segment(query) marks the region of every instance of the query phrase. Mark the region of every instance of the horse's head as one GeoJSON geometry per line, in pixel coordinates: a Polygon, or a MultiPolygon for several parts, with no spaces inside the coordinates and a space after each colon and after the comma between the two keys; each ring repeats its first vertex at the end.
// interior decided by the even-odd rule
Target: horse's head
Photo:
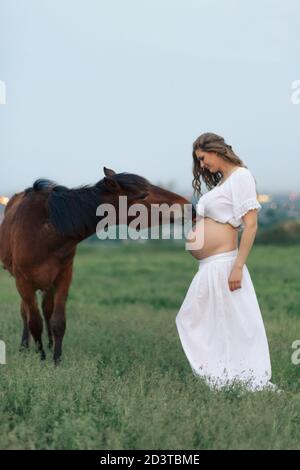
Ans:
{"type": "Polygon", "coordinates": [[[188,214],[192,208],[192,219],[194,220],[195,216],[195,212],[190,203],[187,199],[171,191],[152,184],[145,178],[135,174],[127,173],[117,173],[113,170],[105,167],[103,169],[105,176],[98,184],[104,188],[104,198],[105,202],[111,202],[117,209],[119,206],[119,196],[127,196],[127,202],[128,208],[134,204],[141,204],[147,209],[148,219],[148,226],[152,225],[149,216],[159,210],[159,205],[163,204],[165,209],[164,215],[159,215],[159,223],[165,223],[177,221],[184,221],[183,216],[188,214]],[[184,205],[187,205],[185,214],[184,212],[184,205]],[[170,208],[169,213],[167,208],[170,208]]]}

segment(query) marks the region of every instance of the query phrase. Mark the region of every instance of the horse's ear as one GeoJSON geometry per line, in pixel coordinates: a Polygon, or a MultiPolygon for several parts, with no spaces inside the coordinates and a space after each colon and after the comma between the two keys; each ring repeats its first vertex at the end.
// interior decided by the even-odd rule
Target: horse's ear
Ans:
{"type": "Polygon", "coordinates": [[[117,181],[109,177],[104,177],[104,182],[107,189],[113,192],[120,191],[121,188],[117,181]]]}
{"type": "Polygon", "coordinates": [[[103,173],[104,171],[105,176],[109,177],[114,175],[116,174],[115,171],[104,166],[103,169],[103,173]]]}

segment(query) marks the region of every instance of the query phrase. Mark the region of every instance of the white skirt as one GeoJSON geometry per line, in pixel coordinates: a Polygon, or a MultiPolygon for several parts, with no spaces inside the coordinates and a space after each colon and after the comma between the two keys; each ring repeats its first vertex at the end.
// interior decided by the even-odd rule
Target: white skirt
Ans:
{"type": "Polygon", "coordinates": [[[243,384],[248,389],[253,391],[266,388],[273,389],[277,387],[269,381],[271,377],[271,364],[268,343],[259,305],[254,288],[247,266],[243,265],[241,288],[230,291],[228,280],[238,251],[236,250],[216,254],[205,258],[199,261],[199,269],[191,283],[175,321],[182,346],[194,374],[203,378],[210,387],[218,389],[236,383],[243,384]]]}

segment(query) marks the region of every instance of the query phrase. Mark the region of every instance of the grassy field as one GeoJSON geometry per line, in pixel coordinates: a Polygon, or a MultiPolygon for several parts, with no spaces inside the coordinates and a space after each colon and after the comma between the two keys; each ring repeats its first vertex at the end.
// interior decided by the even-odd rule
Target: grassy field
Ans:
{"type": "Polygon", "coordinates": [[[64,345],[64,361],[59,367],[54,368],[49,351],[43,364],[33,350],[25,355],[18,352],[21,329],[21,318],[19,314],[19,299],[12,278],[4,271],[0,271],[0,338],[7,343],[7,365],[0,365],[0,449],[291,449],[300,448],[300,367],[291,363],[292,342],[300,337],[299,247],[254,246],[247,262],[262,311],[270,346],[273,374],[272,380],[283,389],[284,393],[261,392],[241,394],[235,389],[219,392],[211,392],[202,381],[193,375],[182,349],[176,329],[175,318],[188,287],[198,267],[196,262],[181,246],[164,241],[145,245],[136,244],[107,246],[81,245],[76,258],[73,282],[68,302],[68,322],[64,345]]]}

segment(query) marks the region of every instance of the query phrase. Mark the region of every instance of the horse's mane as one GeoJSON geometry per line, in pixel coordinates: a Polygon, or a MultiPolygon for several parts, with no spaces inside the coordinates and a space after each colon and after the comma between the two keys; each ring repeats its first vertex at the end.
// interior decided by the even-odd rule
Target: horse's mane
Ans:
{"type": "MultiPolygon", "coordinates": [[[[91,233],[95,230],[96,226],[99,221],[99,216],[96,216],[96,209],[101,203],[102,195],[106,188],[105,183],[103,179],[94,185],[86,185],[75,188],[67,188],[47,179],[39,179],[34,182],[32,187],[25,190],[25,195],[43,191],[48,193],[47,203],[50,221],[62,235],[78,237],[84,237],[86,233],[91,233]]],[[[125,173],[120,173],[113,176],[113,179],[118,182],[126,193],[130,193],[137,190],[137,188],[146,189],[150,186],[150,182],[144,178],[135,174],[125,173]]]]}
{"type": "Polygon", "coordinates": [[[148,189],[151,185],[151,183],[145,178],[141,176],[134,174],[124,172],[114,175],[113,177],[126,191],[130,192],[131,191],[135,191],[138,187],[141,191],[142,190],[148,189]]]}

